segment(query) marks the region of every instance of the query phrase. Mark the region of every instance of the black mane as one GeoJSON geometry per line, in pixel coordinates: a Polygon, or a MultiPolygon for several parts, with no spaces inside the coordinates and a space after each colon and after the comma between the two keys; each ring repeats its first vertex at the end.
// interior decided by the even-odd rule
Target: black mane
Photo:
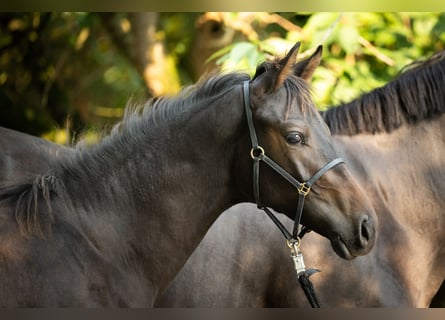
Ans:
{"type": "Polygon", "coordinates": [[[156,127],[159,123],[163,123],[173,116],[188,110],[192,106],[200,103],[210,98],[217,99],[225,94],[229,90],[245,81],[250,79],[248,75],[243,73],[232,73],[228,74],[214,75],[201,79],[198,83],[184,87],[178,94],[174,96],[156,97],[148,100],[145,104],[135,105],[129,104],[126,109],[122,121],[116,125],[119,130],[112,130],[120,132],[122,128],[127,128],[134,125],[137,121],[147,129],[150,127],[156,127]]]}
{"type": "Polygon", "coordinates": [[[348,103],[331,107],[323,113],[323,118],[330,128],[333,134],[353,135],[363,133],[391,132],[404,124],[411,124],[436,117],[445,111],[445,51],[440,51],[425,61],[417,61],[406,67],[397,78],[384,86],[376,89],[348,103]]]}

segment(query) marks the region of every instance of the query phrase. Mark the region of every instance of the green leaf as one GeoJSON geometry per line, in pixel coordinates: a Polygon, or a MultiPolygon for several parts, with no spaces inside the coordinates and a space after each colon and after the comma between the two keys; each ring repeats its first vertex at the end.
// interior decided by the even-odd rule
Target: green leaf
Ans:
{"type": "Polygon", "coordinates": [[[241,60],[256,51],[257,51],[256,45],[253,44],[248,42],[239,42],[234,45],[230,53],[230,58],[233,62],[237,62],[241,60]]]}
{"type": "Polygon", "coordinates": [[[359,36],[359,32],[355,26],[347,25],[348,26],[344,26],[339,30],[338,39],[340,45],[346,53],[351,54],[357,51],[359,44],[358,40],[359,36]]]}
{"type": "MultiPolygon", "coordinates": [[[[217,59],[218,57],[222,58],[228,54],[232,49],[233,48],[233,44],[231,44],[213,53],[205,62],[206,63],[210,62],[213,60],[217,59]]],[[[218,61],[220,61],[219,59],[215,62],[219,65],[218,61]]],[[[227,57],[226,58],[222,60],[224,61],[227,57]]]]}
{"type": "Polygon", "coordinates": [[[222,70],[244,70],[249,72],[253,72],[262,56],[259,51],[257,45],[247,42],[238,42],[233,45],[229,53],[221,57],[217,62],[222,64],[222,70]]]}
{"type": "Polygon", "coordinates": [[[340,13],[336,12],[321,12],[319,13],[315,13],[310,17],[308,21],[304,27],[304,31],[308,33],[314,32],[316,30],[323,30],[329,28],[335,21],[339,17],[340,13]]]}

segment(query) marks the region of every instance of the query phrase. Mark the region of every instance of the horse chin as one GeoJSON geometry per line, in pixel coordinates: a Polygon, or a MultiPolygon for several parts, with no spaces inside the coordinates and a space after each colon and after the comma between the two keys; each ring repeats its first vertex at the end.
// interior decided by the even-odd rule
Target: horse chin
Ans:
{"type": "Polygon", "coordinates": [[[356,256],[351,253],[351,252],[343,241],[339,236],[330,239],[331,245],[336,254],[340,257],[346,260],[351,260],[355,258],[356,256]]]}

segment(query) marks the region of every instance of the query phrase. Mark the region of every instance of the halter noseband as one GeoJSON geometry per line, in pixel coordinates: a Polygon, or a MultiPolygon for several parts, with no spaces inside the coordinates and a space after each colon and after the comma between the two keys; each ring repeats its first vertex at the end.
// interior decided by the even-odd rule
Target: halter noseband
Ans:
{"type": "Polygon", "coordinates": [[[337,158],[329,162],[315,173],[311,178],[304,182],[300,182],[274,161],[266,155],[264,148],[259,145],[253,121],[252,110],[251,111],[249,92],[249,81],[244,81],[243,86],[244,105],[252,146],[250,154],[254,162],[253,167],[253,184],[255,200],[258,208],[264,210],[281,231],[288,242],[289,245],[296,242],[299,242],[299,227],[304,205],[304,201],[314,183],[323,175],[332,168],[344,162],[342,158],[337,158]],[[294,224],[293,233],[291,234],[267,207],[262,205],[260,197],[259,182],[259,164],[260,160],[264,162],[294,186],[298,192],[298,200],[296,214],[294,220],[294,224]]]}

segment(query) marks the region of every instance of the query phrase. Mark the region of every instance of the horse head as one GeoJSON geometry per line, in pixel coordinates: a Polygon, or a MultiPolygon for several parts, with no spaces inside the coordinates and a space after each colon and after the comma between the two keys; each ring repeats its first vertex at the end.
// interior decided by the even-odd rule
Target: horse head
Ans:
{"type": "Polygon", "coordinates": [[[368,253],[375,241],[376,233],[376,214],[364,192],[342,160],[338,158],[331,137],[330,132],[313,103],[309,83],[316,68],[320,62],[322,50],[321,46],[308,58],[298,63],[295,62],[299,46],[298,42],[284,58],[259,65],[253,78],[244,89],[244,98],[248,106],[245,114],[251,113],[253,125],[249,130],[253,146],[251,155],[255,162],[261,163],[249,179],[254,179],[254,198],[259,206],[267,206],[299,220],[298,206],[306,199],[301,222],[307,227],[330,239],[333,249],[342,258],[349,259],[368,253]],[[252,139],[252,131],[257,134],[252,139]],[[257,188],[255,179],[259,180],[257,188]],[[255,177],[257,170],[259,178],[255,177]]]}

